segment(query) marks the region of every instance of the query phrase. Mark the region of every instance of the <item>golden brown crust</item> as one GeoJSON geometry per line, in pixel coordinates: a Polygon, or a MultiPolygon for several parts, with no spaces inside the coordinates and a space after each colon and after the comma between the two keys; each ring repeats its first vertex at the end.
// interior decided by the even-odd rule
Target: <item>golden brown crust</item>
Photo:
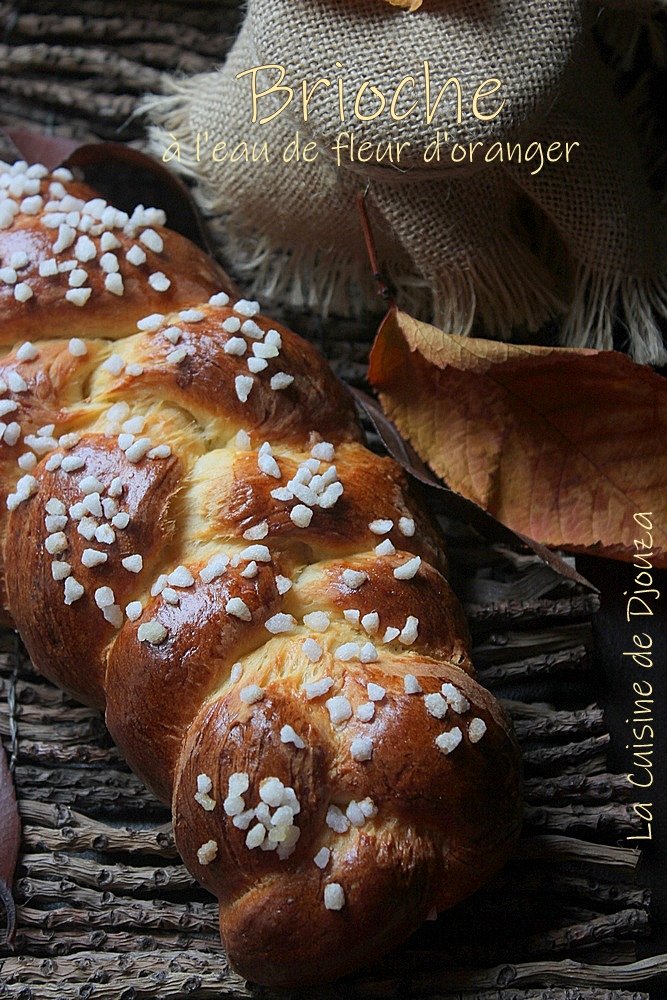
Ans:
{"type": "Polygon", "coordinates": [[[235,689],[206,707],[192,726],[181,759],[183,764],[174,795],[175,829],[179,850],[194,874],[221,899],[221,928],[233,966],[251,979],[280,986],[315,983],[339,977],[414,931],[433,908],[451,907],[474,891],[501,866],[521,826],[521,808],[514,781],[505,779],[519,770],[519,751],[508,720],[488,693],[458,669],[414,660],[411,665],[427,694],[439,692],[442,681],[452,683],[470,700],[470,709],[454,719],[465,734],[455,752],[443,757],[434,742],[444,723],[424,713],[423,696],[406,694],[399,673],[389,676],[382,660],[360,674],[354,667],[346,670],[334,692],[348,697],[355,710],[365,700],[368,681],[383,682],[387,692],[370,724],[354,718],[345,727],[332,732],[323,698],[308,703],[291,656],[277,662],[285,675],[267,685],[264,700],[251,706],[242,704],[235,689]],[[293,854],[283,862],[274,851],[247,850],[244,831],[236,828],[222,806],[230,774],[248,773],[247,803],[258,801],[262,781],[272,775],[294,790],[301,807],[298,819],[301,833],[293,854]],[[345,807],[371,797],[378,814],[362,826],[337,834],[324,822],[330,804],[345,807]],[[322,909],[324,887],[333,881],[345,887],[345,908],[338,913],[322,909]],[[215,809],[207,813],[194,798],[199,773],[210,776],[215,809]],[[373,759],[359,763],[350,757],[351,740],[363,734],[373,740],[373,759]],[[196,850],[211,837],[219,845],[215,864],[199,864],[196,850]],[[488,728],[482,741],[471,743],[466,730],[472,718],[482,719],[488,728]],[[303,749],[280,742],[283,725],[290,724],[306,743],[303,749]],[[322,871],[313,860],[324,845],[332,852],[322,871]]]}
{"type": "MultiPolygon", "coordinates": [[[[83,322],[93,335],[116,340],[133,333],[138,319],[152,312],[170,312],[190,303],[203,300],[226,286],[228,280],[218,265],[206,254],[184,237],[155,222],[128,228],[118,226],[109,231],[118,245],[107,251],[116,257],[123,287],[122,296],[106,289],[107,273],[100,262],[105,250],[100,246],[102,235],[73,229],[75,241],[58,252],[54,250],[60,226],[46,227],[44,216],[60,217],[70,213],[41,211],[38,215],[18,214],[11,228],[0,231],[0,266],[8,266],[14,254],[25,254],[28,263],[17,271],[17,281],[9,285],[0,280],[0,346],[10,346],[19,341],[33,338],[36,327],[48,338],[75,337],[83,322]],[[81,307],[66,299],[66,293],[71,290],[70,272],[41,277],[38,265],[53,258],[60,264],[76,259],[78,268],[86,272],[84,287],[92,290],[89,300],[81,307]],[[92,259],[77,260],[76,247],[82,237],[92,242],[96,254],[92,259]],[[16,283],[27,283],[33,292],[31,298],[23,303],[15,298],[16,283]],[[148,282],[153,274],[163,274],[170,285],[165,291],[159,291],[148,282]],[[159,251],[153,250],[141,239],[147,229],[156,234],[155,246],[163,245],[159,251]],[[145,262],[133,264],[126,257],[133,247],[146,256],[145,262]],[[48,316],[48,326],[43,330],[44,318],[48,316]]],[[[70,197],[83,205],[100,200],[87,185],[69,181],[65,189],[70,197]]],[[[40,196],[48,205],[50,183],[41,181],[40,196]]]]}
{"type": "Polygon", "coordinates": [[[0,312],[4,347],[27,339],[0,359],[0,485],[7,606],[38,669],[83,700],[106,709],[108,727],[131,765],[163,800],[172,800],[178,845],[189,868],[221,900],[221,931],[238,971],[269,986],[295,986],[337,978],[407,937],[433,908],[449,907],[475,890],[507,858],[521,821],[518,748],[503,710],[474,680],[466,621],[449,585],[441,542],[395,463],[365,450],[351,398],[314,349],[245,300],[228,300],[217,268],[187,242],[163,229],[160,215],[143,209],[128,221],[66,177],[32,176],[21,166],[0,172],[0,312]],[[61,205],[76,233],[52,265],[53,242],[60,229],[43,225],[61,205]],[[57,264],[83,255],[74,285],[57,264]],[[149,228],[145,264],[132,249],[149,228]],[[64,297],[69,288],[89,290],[78,306],[64,297]],[[147,279],[157,268],[166,276],[151,287],[147,279]]]}
{"type": "Polygon", "coordinates": [[[99,435],[84,439],[67,454],[82,458],[86,465],[75,473],[37,469],[39,488],[31,502],[19,505],[10,515],[8,529],[14,561],[7,579],[9,607],[18,608],[21,636],[36,668],[82,701],[103,708],[105,704],[106,647],[112,642],[116,631],[113,625],[105,621],[95,604],[94,595],[98,588],[112,587],[119,607],[124,607],[137,591],[136,575],[122,568],[122,559],[140,551],[147,574],[167,548],[174,529],[169,514],[169,504],[179,479],[180,467],[175,456],[139,465],[130,464],[112,439],[99,435]],[[83,498],[78,484],[84,476],[93,476],[108,485],[118,476],[124,481],[118,508],[131,516],[126,529],[114,529],[114,544],[85,538],[76,530],[67,531],[68,547],[63,557],[75,568],[75,575],[86,591],[82,598],[69,607],[62,602],[62,583],[53,579],[50,562],[45,553],[45,505],[52,497],[62,502],[68,510],[83,498]],[[87,547],[106,553],[106,563],[87,569],[82,563],[82,554],[87,547]]]}

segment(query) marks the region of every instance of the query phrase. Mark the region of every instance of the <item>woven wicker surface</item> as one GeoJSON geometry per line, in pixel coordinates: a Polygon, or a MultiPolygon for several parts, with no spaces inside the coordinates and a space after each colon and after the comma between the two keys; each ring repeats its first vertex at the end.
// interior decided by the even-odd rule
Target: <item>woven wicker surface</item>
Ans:
{"type": "MultiPolygon", "coordinates": [[[[600,706],[592,704],[596,681],[589,656],[595,597],[564,584],[538,562],[491,546],[453,525],[452,562],[475,636],[475,659],[482,681],[508,702],[523,747],[525,763],[526,825],[515,859],[493,883],[462,906],[421,929],[405,947],[362,975],[321,993],[329,997],[457,997],[512,1000],[642,1000],[647,994],[626,991],[642,973],[656,971],[651,961],[634,965],[636,939],[649,931],[649,899],[636,877],[637,854],[622,843],[638,824],[629,804],[630,788],[623,777],[606,772],[608,738],[600,706]]],[[[0,949],[0,997],[40,1000],[53,998],[244,997],[256,993],[229,970],[217,933],[217,905],[190,877],[176,854],[168,814],[128,771],[97,714],[79,706],[33,672],[14,634],[0,634],[0,733],[12,762],[23,823],[22,854],[17,881],[18,925],[16,953],[0,949]]],[[[66,13],[51,0],[0,3],[0,125],[25,124],[81,139],[114,138],[142,145],[142,122],[132,116],[138,95],[157,88],[163,71],[199,72],[221,62],[239,25],[240,5],[234,0],[176,0],[130,5],[117,0],[69,0],[66,13]]],[[[322,348],[341,377],[362,385],[373,320],[354,325],[294,315],[288,319],[322,348]]]]}
{"type": "MultiPolygon", "coordinates": [[[[592,966],[634,962],[634,942],[649,928],[649,899],[634,877],[638,853],[618,844],[636,828],[626,779],[606,772],[607,735],[600,707],[585,704],[591,684],[590,619],[597,599],[563,582],[535,560],[498,549],[461,532],[450,548],[474,636],[475,658],[482,681],[507,701],[523,748],[525,766],[526,824],[516,856],[504,872],[474,898],[420,930],[405,947],[363,975],[326,992],[330,996],[449,996],[469,985],[465,997],[498,997],[497,986],[506,985],[501,997],[597,1000],[645,996],[605,988],[615,974],[592,966]],[[559,705],[558,710],[543,703],[546,691],[559,705]],[[547,989],[529,985],[561,982],[547,989]]],[[[105,997],[248,996],[252,991],[228,969],[217,933],[217,906],[184,869],[175,851],[168,814],[128,771],[97,713],[79,706],[34,673],[15,636],[5,632],[0,653],[0,731],[12,761],[24,827],[17,891],[19,929],[16,955],[0,958],[0,996],[25,1000],[58,997],[105,997]]]]}

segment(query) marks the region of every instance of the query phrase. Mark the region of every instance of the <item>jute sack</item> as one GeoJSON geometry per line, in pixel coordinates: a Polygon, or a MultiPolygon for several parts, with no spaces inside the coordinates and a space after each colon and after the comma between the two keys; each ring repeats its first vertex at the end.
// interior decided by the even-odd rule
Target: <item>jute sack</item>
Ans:
{"type": "MultiPolygon", "coordinates": [[[[547,324],[557,321],[561,343],[602,348],[626,345],[637,360],[656,363],[667,361],[658,323],[667,312],[664,241],[659,218],[632,132],[612,94],[612,83],[591,42],[586,5],[568,0],[433,0],[408,15],[376,0],[250,0],[245,25],[225,65],[216,73],[165,82],[165,94],[147,101],[154,148],[161,153],[178,137],[180,157],[174,164],[197,179],[200,201],[218,228],[224,255],[255,294],[295,305],[346,314],[376,305],[355,206],[356,193],[366,189],[380,255],[406,307],[456,333],[535,338],[547,324]],[[337,104],[323,87],[312,99],[306,123],[296,100],[267,124],[251,124],[247,76],[237,80],[237,73],[268,62],[284,66],[286,84],[340,74],[351,94],[367,78],[387,93],[404,74],[417,75],[426,58],[438,83],[456,74],[467,94],[488,77],[501,78],[506,102],[493,122],[480,122],[463,103],[461,123],[445,121],[448,150],[456,143],[530,142],[578,141],[578,154],[534,172],[535,163],[478,162],[454,169],[448,155],[426,167],[423,154],[435,131],[417,114],[397,122],[384,115],[363,124],[350,116],[341,124],[337,104]],[[341,129],[374,143],[408,140],[408,157],[400,164],[335,164],[332,148],[341,129]],[[268,143],[271,161],[220,163],[195,155],[194,138],[207,130],[233,147],[240,142],[268,143]],[[314,162],[284,162],[280,154],[297,133],[316,142],[320,153],[314,162]]],[[[281,106],[281,95],[263,99],[264,117],[281,106]]]]}

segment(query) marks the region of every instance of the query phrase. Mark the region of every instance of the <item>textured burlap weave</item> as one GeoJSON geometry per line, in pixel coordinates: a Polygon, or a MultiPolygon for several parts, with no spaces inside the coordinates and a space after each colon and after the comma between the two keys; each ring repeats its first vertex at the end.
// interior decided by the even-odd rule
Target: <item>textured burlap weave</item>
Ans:
{"type": "MultiPolygon", "coordinates": [[[[407,14],[378,0],[250,0],[244,27],[224,66],[218,72],[165,81],[165,94],[147,100],[154,149],[161,154],[177,137],[181,158],[172,165],[196,178],[201,203],[216,225],[226,256],[254,293],[293,305],[347,314],[376,304],[355,206],[355,195],[365,188],[383,264],[399,290],[401,304],[457,333],[533,339],[554,320],[562,343],[602,348],[627,347],[640,362],[664,363],[667,359],[659,327],[667,312],[664,229],[633,125],[614,96],[611,71],[602,64],[591,38],[591,24],[599,9],[580,0],[426,0],[418,12],[407,14]],[[451,75],[460,79],[464,96],[460,124],[448,97],[429,126],[422,111],[395,122],[386,113],[362,124],[349,113],[342,123],[333,89],[320,88],[312,99],[307,123],[296,100],[268,124],[251,124],[250,82],[236,73],[270,62],[286,67],[285,81],[298,89],[301,79],[344,78],[348,113],[358,87],[367,78],[389,96],[400,79],[409,74],[420,80],[424,59],[429,61],[435,91],[451,75]],[[547,163],[535,174],[536,161],[453,166],[449,155],[454,143],[521,143],[579,142],[568,162],[547,163]],[[332,148],[341,130],[372,143],[410,141],[399,168],[387,161],[336,165],[332,148]],[[215,163],[207,154],[195,161],[194,137],[205,132],[233,148],[241,141],[269,144],[270,162],[215,163]],[[494,76],[502,81],[503,111],[489,123],[472,115],[470,97],[479,83],[494,76]],[[314,162],[283,162],[282,152],[298,129],[302,141],[315,140],[321,153],[314,162]],[[423,156],[437,129],[449,132],[440,162],[425,164],[423,156]]],[[[639,3],[615,17],[651,18],[652,5],[639,3]]],[[[262,99],[261,116],[281,106],[278,97],[262,99]]],[[[404,112],[415,95],[406,88],[396,109],[404,112]]]]}

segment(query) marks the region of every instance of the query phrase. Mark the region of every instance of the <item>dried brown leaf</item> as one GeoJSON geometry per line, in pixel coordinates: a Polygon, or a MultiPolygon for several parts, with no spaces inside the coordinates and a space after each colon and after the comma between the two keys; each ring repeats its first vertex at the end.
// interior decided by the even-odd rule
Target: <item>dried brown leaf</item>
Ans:
{"type": "Polygon", "coordinates": [[[628,560],[635,558],[634,539],[645,535],[634,519],[635,513],[649,513],[653,526],[653,566],[667,566],[667,380],[619,353],[517,345],[452,336],[392,308],[381,325],[371,355],[369,378],[378,391],[384,410],[426,463],[455,491],[464,495],[516,532],[552,547],[628,560]]]}
{"type": "Polygon", "coordinates": [[[6,914],[6,925],[5,938],[8,943],[12,943],[15,932],[15,909],[11,891],[19,850],[21,830],[18,808],[12,779],[4,749],[0,743],[0,902],[4,907],[6,914]]]}
{"type": "Polygon", "coordinates": [[[422,0],[385,0],[393,6],[399,7],[409,12],[412,12],[418,9],[422,5],[422,0]]]}

